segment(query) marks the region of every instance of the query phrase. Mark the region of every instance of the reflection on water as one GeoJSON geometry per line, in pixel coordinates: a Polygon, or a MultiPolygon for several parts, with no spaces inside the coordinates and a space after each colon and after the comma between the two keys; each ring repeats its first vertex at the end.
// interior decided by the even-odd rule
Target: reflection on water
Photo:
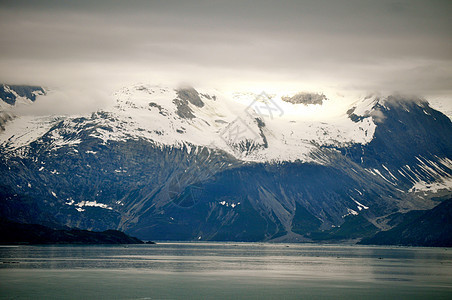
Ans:
{"type": "Polygon", "coordinates": [[[36,246],[0,247],[0,298],[69,298],[172,299],[222,298],[291,299],[318,297],[378,299],[382,297],[398,299],[403,298],[407,299],[432,297],[448,299],[452,292],[452,249],[352,246],[328,245],[234,243],[162,243],[155,245],[111,246],[36,246]]]}

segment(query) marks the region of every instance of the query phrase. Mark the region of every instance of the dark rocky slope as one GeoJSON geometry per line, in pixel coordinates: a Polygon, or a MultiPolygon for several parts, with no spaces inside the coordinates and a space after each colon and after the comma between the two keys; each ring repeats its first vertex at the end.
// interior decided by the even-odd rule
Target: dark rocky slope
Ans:
{"type": "Polygon", "coordinates": [[[392,245],[415,246],[438,247],[452,247],[452,198],[441,203],[433,209],[409,214],[404,217],[402,222],[390,230],[377,233],[374,237],[363,239],[359,244],[374,245],[392,245]]]}

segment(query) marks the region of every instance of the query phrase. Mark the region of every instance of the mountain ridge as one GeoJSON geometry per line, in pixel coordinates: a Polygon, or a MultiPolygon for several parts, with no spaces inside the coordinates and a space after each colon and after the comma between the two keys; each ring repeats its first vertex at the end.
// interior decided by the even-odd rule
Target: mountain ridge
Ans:
{"type": "MultiPolygon", "coordinates": [[[[174,90],[146,85],[137,85],[117,91],[115,104],[110,108],[79,117],[19,118],[8,123],[5,131],[0,136],[0,169],[4,175],[1,182],[13,193],[35,199],[42,211],[54,215],[57,221],[67,226],[99,230],[116,228],[144,239],[269,241],[296,235],[301,240],[309,241],[318,232],[328,232],[344,223],[348,216],[359,216],[364,228],[389,229],[391,214],[418,209],[429,209],[451,194],[452,162],[452,145],[447,137],[452,131],[450,119],[429,107],[427,103],[419,99],[407,100],[400,96],[381,97],[373,96],[361,100],[328,123],[295,117],[313,112],[321,112],[334,100],[328,99],[321,105],[282,103],[265,94],[233,100],[188,88],[174,90]],[[233,137],[237,130],[245,132],[243,136],[233,137]]],[[[2,205],[11,216],[17,209],[3,196],[2,205]]],[[[353,237],[367,236],[365,232],[353,237]]]]}

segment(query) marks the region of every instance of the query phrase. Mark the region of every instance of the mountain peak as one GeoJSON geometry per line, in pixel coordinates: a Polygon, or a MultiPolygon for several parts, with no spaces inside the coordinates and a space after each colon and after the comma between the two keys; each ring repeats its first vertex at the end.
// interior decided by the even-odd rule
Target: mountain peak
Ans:
{"type": "Polygon", "coordinates": [[[19,85],[14,85],[0,84],[0,100],[9,105],[14,106],[19,98],[20,99],[31,102],[35,101],[37,96],[45,94],[45,90],[41,87],[37,86],[19,85]]]}

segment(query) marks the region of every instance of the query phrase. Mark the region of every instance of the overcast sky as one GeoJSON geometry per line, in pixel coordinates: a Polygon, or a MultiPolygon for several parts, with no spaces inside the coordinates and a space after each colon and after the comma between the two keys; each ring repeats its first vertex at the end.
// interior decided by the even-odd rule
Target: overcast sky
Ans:
{"type": "Polygon", "coordinates": [[[284,89],[314,90],[321,87],[343,90],[376,91],[395,91],[425,95],[452,95],[452,0],[402,1],[383,0],[283,1],[246,1],[242,0],[222,1],[92,1],[0,1],[0,81],[7,83],[24,83],[58,87],[77,87],[81,86],[116,87],[138,82],[163,84],[188,83],[197,86],[239,90],[249,88],[265,90],[284,89]]]}

